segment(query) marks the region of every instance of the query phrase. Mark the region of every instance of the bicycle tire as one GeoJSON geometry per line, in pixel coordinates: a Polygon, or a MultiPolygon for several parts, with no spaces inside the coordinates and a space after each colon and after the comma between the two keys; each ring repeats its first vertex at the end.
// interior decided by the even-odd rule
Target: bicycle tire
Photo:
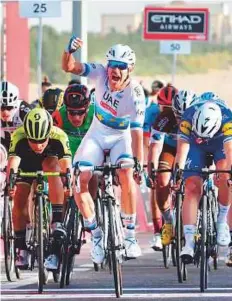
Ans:
{"type": "Polygon", "coordinates": [[[108,203],[109,223],[109,228],[110,248],[111,256],[113,275],[114,281],[115,293],[117,298],[121,298],[120,297],[122,293],[122,280],[121,265],[119,262],[118,257],[117,259],[115,240],[115,226],[113,214],[113,208],[112,199],[109,198],[108,203]]]}
{"type": "Polygon", "coordinates": [[[165,246],[163,245],[162,251],[163,257],[163,259],[164,267],[167,268],[169,268],[172,256],[171,249],[171,244],[165,246]]]}
{"type": "Polygon", "coordinates": [[[171,246],[171,251],[172,263],[175,268],[177,264],[176,261],[176,246],[174,241],[171,246]]]}
{"type": "Polygon", "coordinates": [[[53,279],[55,283],[58,283],[60,280],[60,272],[54,271],[52,272],[53,276],[53,279]]]}
{"type": "Polygon", "coordinates": [[[4,256],[5,268],[6,276],[8,281],[13,281],[14,275],[14,270],[16,273],[16,269],[14,259],[15,255],[14,238],[12,223],[12,212],[10,203],[9,198],[9,196],[5,196],[4,198],[4,202],[3,223],[3,231],[4,251],[4,256]]]}
{"type": "Polygon", "coordinates": [[[74,219],[71,236],[71,243],[73,244],[69,253],[68,263],[67,267],[66,276],[66,285],[67,287],[70,283],[71,278],[74,266],[75,260],[75,255],[74,248],[77,247],[78,247],[78,253],[79,255],[82,243],[82,229],[79,227],[82,227],[79,212],[77,208],[75,211],[74,219]]]}
{"type": "Polygon", "coordinates": [[[200,263],[200,288],[201,292],[204,292],[207,287],[208,264],[207,255],[206,239],[207,223],[207,196],[203,195],[202,200],[201,206],[202,206],[201,233],[201,244],[200,263]]]}
{"type": "Polygon", "coordinates": [[[21,276],[19,268],[15,266],[15,270],[16,278],[19,279],[21,278],[21,276]]]}
{"type": "Polygon", "coordinates": [[[99,196],[98,196],[94,203],[95,204],[95,208],[96,218],[98,226],[102,227],[103,223],[103,218],[102,207],[101,202],[99,196]]]}
{"type": "Polygon", "coordinates": [[[176,229],[175,233],[176,239],[176,260],[177,274],[179,283],[183,283],[184,265],[181,259],[180,255],[182,247],[182,220],[181,216],[182,200],[182,195],[179,193],[177,193],[176,198],[176,229]]]}
{"type": "Polygon", "coordinates": [[[45,281],[44,276],[44,250],[43,231],[43,197],[41,196],[37,196],[37,200],[35,209],[36,211],[36,215],[35,222],[36,220],[37,238],[37,243],[38,243],[37,248],[37,252],[38,270],[38,293],[42,293],[43,291],[43,286],[45,281]]]}
{"type": "Polygon", "coordinates": [[[62,249],[62,261],[61,259],[62,265],[60,282],[60,288],[63,288],[66,282],[66,275],[68,263],[68,259],[70,250],[70,246],[71,230],[72,227],[71,218],[72,209],[69,202],[68,201],[66,212],[66,219],[68,216],[68,220],[63,224],[67,225],[66,228],[66,238],[63,244],[62,249]]]}

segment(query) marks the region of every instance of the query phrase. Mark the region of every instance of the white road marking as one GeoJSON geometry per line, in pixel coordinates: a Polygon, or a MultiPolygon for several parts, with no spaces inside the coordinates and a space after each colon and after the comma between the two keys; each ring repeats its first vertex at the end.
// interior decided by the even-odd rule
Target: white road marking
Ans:
{"type": "MultiPolygon", "coordinates": [[[[26,295],[1,295],[1,300],[20,300],[24,299],[29,300],[37,300],[52,299],[50,300],[57,299],[73,299],[100,298],[102,299],[115,298],[115,294],[42,294],[30,295],[24,294],[26,295]]],[[[232,297],[232,293],[185,293],[181,294],[177,293],[169,294],[162,294],[158,293],[154,294],[155,293],[151,294],[145,293],[147,294],[125,294],[120,297],[125,298],[130,298],[132,299],[139,298],[143,299],[148,298],[158,298],[162,299],[177,298],[177,299],[182,298],[200,298],[198,297],[205,298],[218,298],[220,299],[224,297],[232,297]]]]}
{"type": "MultiPolygon", "coordinates": [[[[168,287],[158,288],[141,287],[139,288],[137,287],[133,288],[134,287],[125,288],[127,287],[123,288],[123,291],[134,291],[138,292],[145,291],[154,291],[163,292],[161,291],[168,292],[166,291],[171,292],[177,291],[181,292],[190,291],[198,291],[201,289],[198,287],[168,287]]],[[[110,291],[114,291],[114,288],[65,288],[59,289],[55,288],[55,289],[50,288],[48,289],[44,288],[44,292],[46,293],[59,292],[90,292],[94,291],[99,292],[105,291],[109,292],[110,291]]],[[[10,293],[16,292],[18,293],[23,292],[32,293],[37,292],[37,289],[27,289],[21,288],[23,289],[18,288],[20,289],[2,289],[1,291],[2,293],[7,292],[12,292],[10,293]]],[[[232,287],[231,288],[227,287],[223,287],[217,288],[213,287],[215,288],[208,288],[207,291],[212,291],[210,292],[217,291],[231,291],[229,294],[232,294],[232,287]]]]}

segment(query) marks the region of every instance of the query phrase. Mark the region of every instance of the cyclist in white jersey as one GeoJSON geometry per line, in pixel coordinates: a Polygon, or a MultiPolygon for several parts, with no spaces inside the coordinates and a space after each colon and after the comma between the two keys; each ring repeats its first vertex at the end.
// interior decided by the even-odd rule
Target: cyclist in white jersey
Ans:
{"type": "MultiPolygon", "coordinates": [[[[112,163],[130,161],[135,157],[142,163],[143,153],[143,134],[142,127],[144,122],[145,102],[145,98],[143,90],[140,84],[130,78],[130,75],[134,68],[135,64],[135,54],[129,46],[118,44],[110,48],[106,55],[107,61],[106,67],[101,64],[84,64],[74,60],[72,53],[82,46],[83,42],[78,38],[72,37],[66,50],[63,54],[62,61],[63,70],[82,76],[87,76],[94,81],[95,89],[95,116],[89,130],[83,140],[74,158],[74,163],[85,164],[101,165],[103,161],[103,149],[110,149],[110,157],[112,163]]],[[[136,203],[136,186],[133,176],[133,170],[132,168],[121,170],[118,174],[122,192],[121,195],[121,204],[125,227],[125,248],[127,257],[135,258],[141,255],[141,250],[135,237],[136,203]]],[[[88,184],[91,177],[91,173],[82,173],[80,176],[80,193],[75,192],[75,199],[83,215],[85,226],[91,230],[92,234],[92,260],[97,263],[101,263],[104,259],[103,236],[102,230],[97,225],[94,211],[93,201],[89,193],[88,184]]]]}
{"type": "Polygon", "coordinates": [[[10,139],[10,134],[13,130],[22,125],[23,119],[30,109],[30,105],[24,101],[19,100],[19,91],[18,87],[8,81],[2,81],[0,84],[0,97],[1,117],[0,121],[1,133],[1,142],[7,150],[9,149],[10,139]]]}

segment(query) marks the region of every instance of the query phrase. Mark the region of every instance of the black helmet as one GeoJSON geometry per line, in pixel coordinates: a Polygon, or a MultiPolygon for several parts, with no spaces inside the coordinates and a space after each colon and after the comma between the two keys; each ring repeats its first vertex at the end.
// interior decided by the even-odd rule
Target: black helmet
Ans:
{"type": "Polygon", "coordinates": [[[159,89],[163,88],[165,85],[165,83],[163,81],[159,80],[154,80],[152,83],[152,87],[151,85],[152,90],[159,89]]]}
{"type": "Polygon", "coordinates": [[[78,84],[74,84],[67,87],[64,94],[64,104],[68,107],[72,108],[76,108],[76,109],[84,107],[88,107],[90,102],[88,88],[84,85],[78,84]]]}
{"type": "Polygon", "coordinates": [[[44,92],[44,94],[40,100],[40,106],[44,108],[51,114],[56,110],[58,110],[62,105],[63,103],[64,91],[58,88],[54,89],[55,88],[50,88],[44,92]]]}

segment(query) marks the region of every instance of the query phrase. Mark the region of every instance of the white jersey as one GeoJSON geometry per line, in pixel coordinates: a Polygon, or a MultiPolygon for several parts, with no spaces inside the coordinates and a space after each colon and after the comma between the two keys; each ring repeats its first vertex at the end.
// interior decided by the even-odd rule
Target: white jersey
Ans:
{"type": "Polygon", "coordinates": [[[83,64],[83,72],[82,76],[86,76],[95,81],[95,116],[90,128],[81,143],[74,157],[74,163],[79,162],[83,164],[101,165],[104,158],[103,149],[110,149],[110,159],[113,164],[120,161],[133,160],[133,156],[131,142],[131,135],[130,130],[142,130],[144,121],[145,109],[145,97],[143,89],[137,82],[132,80],[128,86],[122,91],[111,92],[109,88],[106,68],[100,64],[83,64]]]}
{"type": "Polygon", "coordinates": [[[95,117],[103,124],[108,127],[117,131],[125,130],[129,128],[133,130],[136,129],[142,129],[144,121],[145,111],[145,97],[144,92],[142,86],[133,80],[130,83],[124,90],[120,91],[111,92],[108,84],[107,71],[103,65],[99,64],[83,64],[83,68],[84,72],[80,75],[88,77],[95,82],[95,117]]]}

